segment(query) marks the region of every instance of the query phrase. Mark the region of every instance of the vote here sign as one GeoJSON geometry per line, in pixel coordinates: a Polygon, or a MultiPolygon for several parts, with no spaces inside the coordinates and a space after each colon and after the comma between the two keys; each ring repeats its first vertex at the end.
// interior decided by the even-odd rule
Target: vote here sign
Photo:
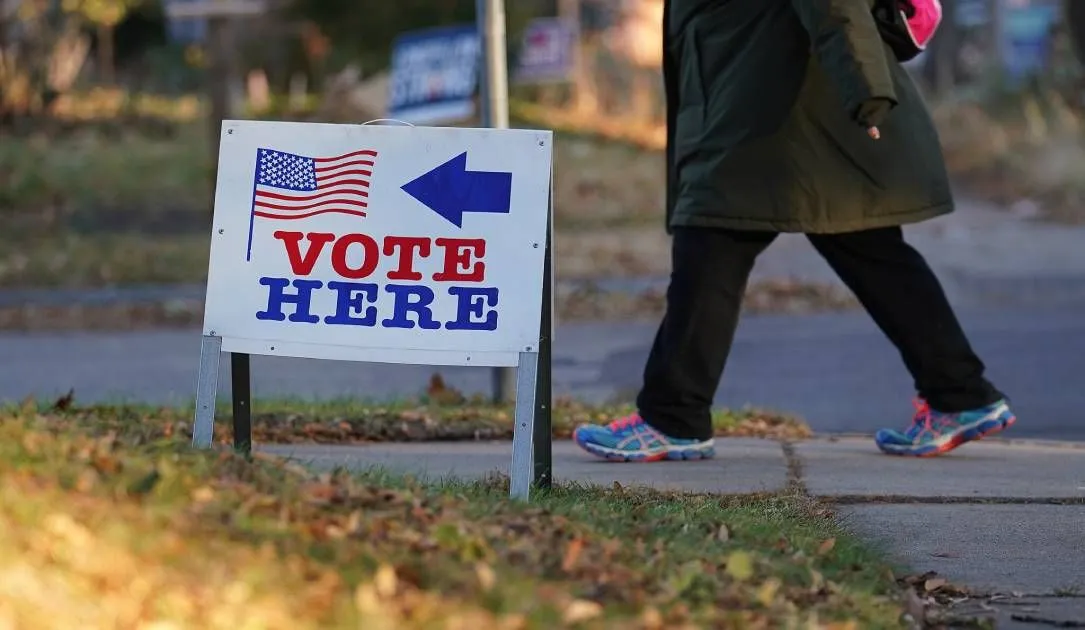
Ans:
{"type": "Polygon", "coordinates": [[[552,134],[545,131],[346,125],[278,122],[224,121],[221,141],[203,334],[222,338],[222,351],[307,358],[443,365],[516,366],[520,352],[537,352],[552,161],[552,134]]]}

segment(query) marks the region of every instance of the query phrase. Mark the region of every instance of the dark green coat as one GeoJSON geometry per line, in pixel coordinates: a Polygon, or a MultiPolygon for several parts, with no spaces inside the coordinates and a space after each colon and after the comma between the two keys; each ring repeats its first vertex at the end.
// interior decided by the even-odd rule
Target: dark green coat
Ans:
{"type": "Polygon", "coordinates": [[[950,188],[936,130],[916,87],[878,35],[867,0],[664,0],[664,76],[668,105],[668,178],[667,205],[668,227],[693,226],[789,232],[832,233],[906,224],[935,217],[953,210],[950,188]],[[885,98],[896,104],[880,126],[881,140],[872,140],[855,116],[861,104],[872,98],[885,98]]]}

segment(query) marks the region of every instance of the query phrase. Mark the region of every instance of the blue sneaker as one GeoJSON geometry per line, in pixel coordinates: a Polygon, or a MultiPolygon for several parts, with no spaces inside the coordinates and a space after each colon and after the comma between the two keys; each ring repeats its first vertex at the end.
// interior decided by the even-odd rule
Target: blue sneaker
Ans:
{"type": "Polygon", "coordinates": [[[891,429],[881,429],[876,433],[875,442],[881,451],[888,454],[927,457],[944,454],[966,443],[1000,432],[1013,425],[1017,419],[1004,399],[980,409],[953,413],[940,412],[932,409],[923,399],[915,399],[916,413],[911,425],[903,432],[891,429]]]}
{"type": "Polygon", "coordinates": [[[691,460],[712,458],[715,453],[713,440],[680,439],[667,437],[646,423],[637,413],[630,416],[616,420],[605,426],[593,425],[581,425],[574,430],[573,437],[576,443],[589,453],[609,460],[631,462],[651,462],[665,460],[691,460]]]}

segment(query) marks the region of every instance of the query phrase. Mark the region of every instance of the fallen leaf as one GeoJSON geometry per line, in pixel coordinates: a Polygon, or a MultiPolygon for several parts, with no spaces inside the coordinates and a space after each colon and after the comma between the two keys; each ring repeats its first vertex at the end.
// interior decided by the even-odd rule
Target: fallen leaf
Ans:
{"type": "Polygon", "coordinates": [[[475,567],[476,576],[479,582],[481,588],[485,591],[489,591],[496,583],[496,575],[492,568],[488,565],[479,562],[475,567]]]}
{"type": "Polygon", "coordinates": [[[933,557],[942,558],[960,558],[959,554],[951,552],[936,552],[929,554],[933,557]]]}
{"type": "Polygon", "coordinates": [[[905,599],[904,604],[905,613],[917,624],[921,626],[926,621],[926,603],[916,594],[914,590],[906,589],[904,595],[905,599]]]}
{"type": "Polygon", "coordinates": [[[206,503],[212,501],[215,497],[215,493],[213,489],[207,486],[203,486],[194,490],[191,495],[194,502],[199,503],[206,503]]]}
{"type": "Polygon", "coordinates": [[[782,585],[779,579],[775,578],[770,578],[763,583],[758,589],[757,596],[758,601],[763,607],[767,608],[772,605],[782,585]]]}
{"type": "Polygon", "coordinates": [[[376,594],[382,598],[389,598],[395,595],[397,589],[398,581],[394,567],[383,563],[378,569],[374,577],[374,585],[376,594]]]}
{"type": "Polygon", "coordinates": [[[822,542],[818,547],[817,554],[822,556],[828,554],[835,546],[836,542],[836,538],[829,538],[822,542]]]}
{"type": "Polygon", "coordinates": [[[326,503],[331,502],[333,498],[337,495],[337,489],[332,483],[314,483],[306,486],[305,491],[310,501],[316,503],[326,503]]]}
{"type": "Polygon", "coordinates": [[[561,567],[564,572],[569,572],[574,568],[583,549],[584,543],[583,539],[578,537],[569,542],[563,558],[561,567]]]}
{"type": "Polygon", "coordinates": [[[129,486],[127,490],[129,495],[140,496],[150,493],[158,483],[161,478],[159,471],[155,469],[138,479],[129,486]]]}
{"type": "Polygon", "coordinates": [[[648,607],[642,612],[640,620],[643,628],[646,630],[660,630],[664,625],[664,619],[659,610],[653,607],[648,607]]]}
{"type": "Polygon", "coordinates": [[[924,583],[924,589],[929,592],[935,591],[944,586],[949,582],[944,578],[938,577],[936,578],[927,579],[924,583]]]}
{"type": "Polygon", "coordinates": [[[354,602],[357,610],[364,614],[373,614],[381,611],[381,604],[374,585],[370,583],[363,583],[358,586],[355,591],[354,602]]]}
{"type": "Polygon", "coordinates": [[[431,377],[426,392],[429,399],[433,402],[440,405],[455,405],[462,404],[466,401],[466,397],[459,391],[453,388],[448,387],[440,373],[434,373],[431,377]]]}
{"type": "Polygon", "coordinates": [[[590,600],[578,599],[574,599],[565,609],[563,615],[563,621],[567,624],[573,624],[589,620],[597,617],[603,613],[603,607],[598,603],[590,600]]]}
{"type": "Polygon", "coordinates": [[[355,534],[360,530],[362,523],[362,514],[360,510],[355,510],[349,515],[346,526],[346,530],[348,534],[355,534]]]}
{"type": "Polygon", "coordinates": [[[727,542],[731,537],[729,529],[726,524],[721,524],[716,534],[716,539],[722,542],[727,542]]]}
{"type": "Polygon", "coordinates": [[[740,550],[736,550],[730,554],[727,560],[726,569],[727,574],[737,581],[745,581],[751,578],[754,573],[754,562],[752,556],[747,552],[740,550]]]}
{"type": "Polygon", "coordinates": [[[103,454],[93,456],[91,464],[98,472],[104,475],[115,474],[121,469],[122,465],[120,459],[111,455],[103,454]]]}
{"type": "Polygon", "coordinates": [[[85,469],[80,472],[76,481],[75,488],[80,492],[87,492],[98,482],[98,474],[92,469],[85,469]]]}
{"type": "Polygon", "coordinates": [[[71,408],[74,398],[74,388],[70,388],[67,394],[56,399],[52,407],[54,411],[66,411],[71,408]]]}

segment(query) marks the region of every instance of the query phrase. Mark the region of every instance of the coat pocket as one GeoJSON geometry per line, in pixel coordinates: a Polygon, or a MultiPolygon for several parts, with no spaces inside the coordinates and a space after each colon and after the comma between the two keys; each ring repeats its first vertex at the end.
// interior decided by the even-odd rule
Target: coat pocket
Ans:
{"type": "Polygon", "coordinates": [[[827,144],[833,147],[838,155],[858,174],[868,183],[877,189],[882,191],[886,190],[886,186],[881,183],[874,175],[870,169],[865,165],[863,160],[854,155],[852,151],[842,142],[838,140],[828,128],[818,122],[817,127],[827,144]]]}

